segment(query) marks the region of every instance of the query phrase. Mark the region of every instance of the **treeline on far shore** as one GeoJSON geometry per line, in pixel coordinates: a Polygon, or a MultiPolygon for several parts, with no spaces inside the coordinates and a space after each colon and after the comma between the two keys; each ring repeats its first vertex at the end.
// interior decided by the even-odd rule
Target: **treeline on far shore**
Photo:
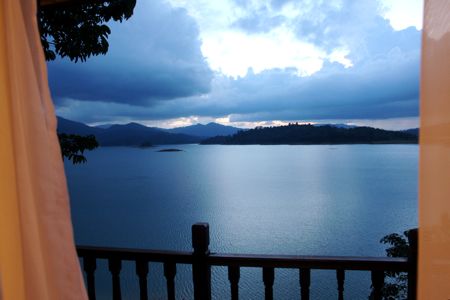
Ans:
{"type": "Polygon", "coordinates": [[[386,130],[369,127],[340,128],[331,125],[317,126],[309,124],[297,124],[295,123],[284,126],[270,127],[256,127],[255,129],[243,130],[231,136],[217,136],[203,140],[201,144],[249,145],[252,144],[264,144],[268,145],[273,144],[398,144],[411,144],[418,143],[418,135],[410,131],[396,131],[386,130]]]}

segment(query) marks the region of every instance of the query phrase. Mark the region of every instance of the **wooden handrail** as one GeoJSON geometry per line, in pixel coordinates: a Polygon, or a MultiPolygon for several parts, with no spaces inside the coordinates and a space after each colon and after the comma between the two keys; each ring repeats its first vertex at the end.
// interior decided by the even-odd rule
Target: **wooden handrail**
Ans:
{"type": "MultiPolygon", "coordinates": [[[[106,259],[112,276],[113,298],[117,300],[121,299],[120,277],[121,261],[134,261],[136,265],[136,271],[139,281],[141,300],[148,299],[147,282],[148,262],[160,262],[164,264],[164,274],[167,284],[167,299],[175,299],[175,280],[177,264],[192,264],[194,295],[194,300],[211,300],[211,266],[223,266],[228,267],[228,277],[231,288],[231,299],[239,299],[239,289],[240,267],[258,267],[262,269],[262,278],[265,288],[265,299],[273,299],[273,286],[275,278],[274,269],[279,268],[298,269],[301,299],[305,300],[309,299],[309,292],[312,269],[319,269],[336,270],[337,287],[339,299],[344,299],[345,270],[370,271],[373,290],[373,299],[381,300],[384,283],[385,272],[408,272],[408,300],[416,300],[417,250],[412,248],[408,258],[374,257],[277,255],[253,254],[211,253],[209,247],[209,225],[205,223],[197,223],[192,226],[193,251],[173,251],[119,248],[84,246],[77,246],[78,255],[83,259],[83,266],[86,273],[88,293],[90,299],[95,300],[95,272],[97,259],[106,259]]],[[[417,247],[417,231],[409,237],[411,248],[417,247]]]]}
{"type": "MultiPolygon", "coordinates": [[[[326,269],[335,269],[342,268],[346,270],[358,270],[365,271],[376,270],[406,272],[408,271],[408,259],[404,258],[347,256],[309,256],[287,255],[247,254],[224,253],[211,253],[207,258],[207,262],[212,266],[230,266],[253,267],[297,268],[326,269]]],[[[146,260],[150,262],[162,262],[170,260],[178,264],[192,264],[193,261],[192,252],[183,251],[156,250],[86,246],[77,246],[77,252],[79,257],[94,257],[100,259],[120,258],[126,261],[146,260]]]]}
{"type": "Polygon", "coordinates": [[[120,258],[121,260],[130,261],[144,260],[150,262],[161,262],[170,261],[179,264],[192,264],[193,260],[192,256],[192,252],[184,251],[156,250],[138,249],[107,247],[84,246],[76,246],[77,250],[78,256],[83,258],[88,257],[93,257],[99,259],[107,259],[120,258]]]}
{"type": "Polygon", "coordinates": [[[211,254],[207,260],[210,265],[219,266],[261,267],[288,268],[299,268],[322,269],[336,270],[338,269],[353,270],[370,271],[375,270],[404,272],[408,272],[408,258],[374,257],[358,257],[336,256],[304,256],[282,255],[233,254],[211,254]]]}

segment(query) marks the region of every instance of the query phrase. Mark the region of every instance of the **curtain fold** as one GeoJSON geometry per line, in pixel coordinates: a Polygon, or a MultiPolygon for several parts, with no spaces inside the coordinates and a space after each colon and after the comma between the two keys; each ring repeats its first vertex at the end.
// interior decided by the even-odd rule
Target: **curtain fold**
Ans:
{"type": "Polygon", "coordinates": [[[0,133],[1,140],[0,153],[0,277],[1,291],[3,299],[87,299],[78,259],[75,251],[65,175],[56,133],[56,119],[48,86],[46,66],[36,21],[36,0],[2,0],[0,4],[0,133]]]}
{"type": "Polygon", "coordinates": [[[425,3],[422,47],[421,92],[420,155],[419,192],[419,256],[418,299],[450,299],[450,157],[450,0],[426,0],[425,3]]]}

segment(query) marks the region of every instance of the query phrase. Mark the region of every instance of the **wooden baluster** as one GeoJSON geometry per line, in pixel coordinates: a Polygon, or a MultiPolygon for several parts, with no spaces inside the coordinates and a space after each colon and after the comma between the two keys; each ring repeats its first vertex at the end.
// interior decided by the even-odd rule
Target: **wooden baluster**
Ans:
{"type": "Polygon", "coordinates": [[[240,271],[239,266],[228,266],[228,278],[230,282],[231,290],[231,299],[234,300],[238,300],[239,298],[239,294],[238,289],[239,289],[238,285],[240,277],[240,271]]]}
{"type": "Polygon", "coordinates": [[[342,269],[337,269],[336,272],[338,287],[338,298],[339,300],[343,300],[344,298],[344,287],[345,275],[345,271],[342,269]]]}
{"type": "Polygon", "coordinates": [[[175,286],[174,281],[176,274],[176,264],[172,262],[165,262],[164,265],[164,276],[166,277],[167,287],[167,292],[168,300],[175,300],[175,286]]]}
{"type": "Polygon", "coordinates": [[[382,289],[384,285],[384,273],[383,271],[375,270],[371,272],[371,277],[372,281],[373,291],[374,300],[382,300],[382,289]]]}
{"type": "Polygon", "coordinates": [[[87,287],[88,297],[90,300],[94,300],[96,299],[95,290],[95,278],[94,274],[97,266],[96,265],[96,259],[93,257],[84,257],[83,262],[84,271],[86,272],[87,280],[87,287]]]}
{"type": "Polygon", "coordinates": [[[112,277],[113,296],[113,300],[121,300],[121,295],[120,278],[121,264],[121,260],[117,258],[111,258],[108,260],[109,264],[109,269],[111,273],[112,277]]]}
{"type": "Polygon", "coordinates": [[[273,298],[273,294],[274,274],[274,268],[270,267],[264,267],[263,270],[263,280],[265,287],[265,300],[272,300],[273,298]]]}
{"type": "Polygon", "coordinates": [[[409,252],[408,250],[408,300],[417,300],[417,274],[418,252],[418,228],[408,231],[409,252]]]}
{"type": "Polygon", "coordinates": [[[211,266],[207,262],[207,258],[210,254],[209,245],[210,240],[209,235],[209,223],[197,223],[192,226],[192,245],[194,250],[193,253],[193,261],[192,270],[193,274],[194,296],[194,300],[211,300],[211,266]]]}
{"type": "Polygon", "coordinates": [[[301,298],[303,300],[309,300],[310,296],[310,288],[311,278],[310,280],[311,274],[311,270],[308,268],[302,268],[299,273],[300,277],[301,298]]]}
{"type": "Polygon", "coordinates": [[[140,300],[147,300],[148,298],[147,281],[147,277],[149,270],[148,262],[144,260],[137,260],[136,263],[136,274],[137,274],[139,278],[140,296],[140,300]]]}

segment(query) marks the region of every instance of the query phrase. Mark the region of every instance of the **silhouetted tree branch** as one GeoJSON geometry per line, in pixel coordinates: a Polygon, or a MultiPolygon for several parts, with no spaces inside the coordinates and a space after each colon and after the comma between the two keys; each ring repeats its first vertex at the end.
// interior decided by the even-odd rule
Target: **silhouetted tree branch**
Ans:
{"type": "Polygon", "coordinates": [[[67,134],[61,133],[63,134],[58,134],[59,141],[61,149],[62,159],[66,158],[74,164],[85,163],[87,160],[84,155],[84,150],[93,150],[99,146],[97,141],[94,135],[83,136],[71,134],[67,134]]]}
{"type": "MultiPolygon", "coordinates": [[[[384,300],[400,300],[407,299],[407,283],[408,281],[407,274],[403,272],[386,272],[386,281],[382,291],[384,300]]],[[[386,244],[391,246],[385,250],[388,257],[408,257],[409,246],[408,239],[409,230],[403,233],[402,235],[395,233],[390,234],[383,237],[380,241],[380,243],[386,244]]],[[[369,297],[369,299],[373,299],[373,292],[369,297]]]]}
{"type": "Polygon", "coordinates": [[[62,5],[56,6],[52,5],[40,7],[38,14],[38,19],[42,44],[45,54],[46,60],[54,60],[57,56],[66,57],[75,62],[79,60],[84,61],[92,55],[106,54],[109,46],[107,39],[111,32],[106,23],[111,20],[122,22],[132,16],[136,2],[136,0],[99,0],[97,1],[88,1],[75,4],[62,5]]]}
{"type": "MultiPolygon", "coordinates": [[[[136,0],[94,0],[72,4],[40,6],[38,12],[38,19],[41,41],[45,55],[47,61],[55,60],[57,56],[66,57],[75,62],[79,60],[84,61],[92,55],[106,54],[109,48],[108,37],[111,32],[110,28],[105,24],[111,20],[123,22],[122,21],[128,19],[132,16],[136,2],[136,0]]],[[[84,150],[92,150],[98,147],[98,143],[94,135],[84,136],[63,133],[58,135],[62,155],[63,159],[66,158],[74,164],[83,163],[87,161],[84,155],[84,150]]]]}

